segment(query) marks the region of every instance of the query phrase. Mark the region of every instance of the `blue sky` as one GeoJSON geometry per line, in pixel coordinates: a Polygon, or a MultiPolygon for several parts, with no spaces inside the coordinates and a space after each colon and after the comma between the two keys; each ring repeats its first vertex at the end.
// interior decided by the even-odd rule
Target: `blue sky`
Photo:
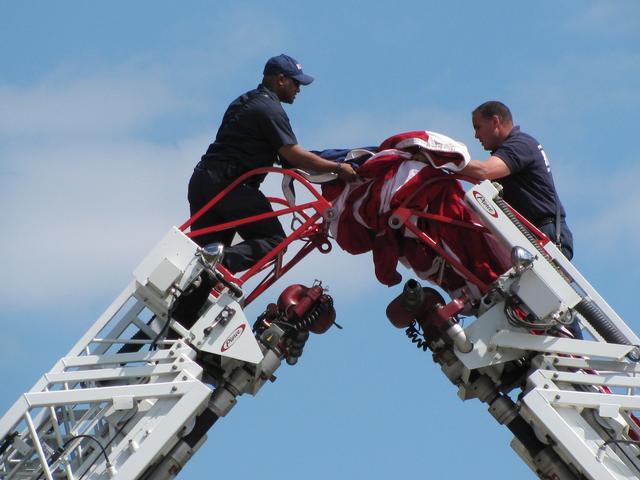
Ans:
{"type": "MultiPolygon", "coordinates": [[[[397,132],[422,129],[438,131],[465,143],[475,159],[487,157],[473,137],[469,112],[482,101],[498,98],[511,106],[516,122],[545,145],[576,241],[574,263],[636,332],[640,329],[633,300],[640,280],[637,175],[636,129],[640,122],[640,4],[632,0],[611,2],[581,0],[526,2],[501,1],[325,2],[257,1],[0,2],[0,217],[3,264],[0,322],[4,340],[0,355],[3,382],[0,411],[4,411],[73,345],[131,279],[131,271],[171,225],[179,225],[187,218],[186,186],[190,173],[214,135],[226,105],[239,94],[257,85],[266,58],[284,52],[296,57],[316,80],[286,109],[303,148],[351,147],[374,144],[397,132]]],[[[298,367],[280,369],[277,383],[265,387],[256,398],[242,398],[238,407],[211,432],[209,440],[181,475],[188,480],[214,475],[264,479],[327,478],[535,478],[508,446],[510,437],[478,401],[462,402],[426,353],[419,352],[384,317],[384,307],[399,291],[376,283],[369,255],[354,257],[335,251],[328,256],[315,255],[256,303],[249,316],[254,316],[288,284],[322,279],[331,289],[343,330],[312,338],[298,367]]]]}

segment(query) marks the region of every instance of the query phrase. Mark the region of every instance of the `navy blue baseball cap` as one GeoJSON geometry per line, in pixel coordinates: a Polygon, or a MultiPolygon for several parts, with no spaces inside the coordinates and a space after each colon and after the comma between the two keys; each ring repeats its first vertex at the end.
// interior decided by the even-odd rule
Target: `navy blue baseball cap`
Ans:
{"type": "Polygon", "coordinates": [[[288,77],[292,78],[303,85],[308,85],[313,82],[314,78],[312,76],[304,74],[301,66],[299,62],[288,55],[282,54],[270,58],[265,65],[263,74],[266,75],[283,74],[288,77]]]}

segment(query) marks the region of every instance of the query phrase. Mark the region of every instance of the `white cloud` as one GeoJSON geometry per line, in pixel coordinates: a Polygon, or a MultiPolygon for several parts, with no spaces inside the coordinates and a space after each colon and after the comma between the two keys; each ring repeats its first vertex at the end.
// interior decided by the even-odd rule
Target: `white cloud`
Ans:
{"type": "Polygon", "coordinates": [[[4,105],[0,119],[0,135],[9,137],[20,138],[25,136],[56,137],[64,136],[70,140],[89,135],[96,135],[106,137],[127,134],[166,114],[186,107],[185,97],[181,97],[173,91],[159,72],[146,68],[139,70],[95,73],[87,77],[75,77],[72,71],[52,76],[32,87],[0,86],[0,104],[4,105]]]}
{"type": "Polygon", "coordinates": [[[238,88],[252,87],[259,82],[266,57],[278,53],[286,38],[286,30],[276,16],[269,10],[256,8],[255,15],[247,18],[244,6],[219,7],[216,15],[204,21],[210,31],[217,31],[218,35],[212,36],[205,32],[193,32],[192,40],[200,43],[185,45],[182,50],[158,52],[148,56],[135,51],[119,62],[105,63],[96,58],[91,62],[70,62],[58,64],[33,84],[23,85],[0,84],[0,136],[5,141],[22,142],[25,137],[50,138],[63,141],[91,136],[112,139],[152,130],[154,123],[171,115],[204,114],[209,118],[220,118],[229,96],[239,94],[238,88]]]}
{"type": "Polygon", "coordinates": [[[0,193],[1,203],[12,207],[5,210],[0,218],[5,235],[0,238],[0,247],[5,254],[5,271],[11,272],[11,279],[0,294],[5,304],[65,302],[73,298],[100,295],[100,285],[108,285],[115,279],[129,279],[128,274],[142,258],[144,254],[170,226],[187,219],[186,183],[199,152],[193,142],[185,142],[175,148],[163,148],[156,145],[140,143],[95,143],[70,147],[33,148],[28,151],[13,152],[7,160],[19,166],[11,178],[13,187],[0,193]],[[38,279],[38,284],[46,288],[33,288],[34,274],[38,279]]]}
{"type": "MultiPolygon", "coordinates": [[[[183,141],[173,147],[138,141],[111,142],[92,139],[75,144],[48,144],[26,148],[6,149],[4,156],[12,167],[9,188],[0,191],[0,203],[12,206],[0,213],[0,224],[8,234],[0,237],[0,248],[5,254],[4,268],[10,278],[0,294],[0,301],[11,309],[28,303],[31,307],[44,306],[57,309],[82,299],[87,300],[103,297],[105,288],[116,292],[130,280],[131,271],[172,225],[178,225],[188,218],[187,183],[194,165],[210,139],[206,134],[183,141]]],[[[329,256],[313,252],[277,284],[276,290],[291,283],[311,284],[315,279],[321,279],[335,291],[357,295],[377,287],[370,255],[352,257],[335,246],[329,256]]],[[[265,191],[270,195],[281,196],[280,175],[271,175],[265,183],[265,191]]],[[[310,197],[298,187],[299,201],[308,201],[310,197]]],[[[290,249],[290,254],[301,244],[296,243],[290,249]]],[[[285,217],[283,224],[288,227],[289,218],[285,217]]]]}
{"type": "Polygon", "coordinates": [[[251,22],[241,21],[240,10],[231,14],[223,26],[235,35],[226,40],[247,46],[230,58],[223,40],[207,53],[200,49],[172,53],[173,60],[128,58],[116,65],[63,64],[32,85],[0,85],[0,137],[3,141],[0,158],[0,204],[7,207],[0,210],[0,224],[4,233],[0,240],[0,247],[4,253],[4,272],[9,279],[0,295],[0,299],[8,309],[25,305],[55,308],[77,301],[101,298],[105,290],[119,290],[130,278],[130,273],[147,252],[172,225],[179,224],[188,218],[187,183],[193,167],[211,140],[211,132],[201,134],[197,130],[186,138],[171,134],[159,141],[141,140],[141,132],[152,131],[157,122],[169,117],[216,110],[219,117],[227,99],[220,98],[218,75],[231,84],[250,57],[270,46],[271,42],[256,43],[248,37],[262,34],[274,27],[267,14],[251,22]],[[208,105],[199,95],[206,84],[208,105]],[[221,104],[211,106],[210,97],[221,104]],[[245,26],[235,30],[234,23],[245,26]]]}

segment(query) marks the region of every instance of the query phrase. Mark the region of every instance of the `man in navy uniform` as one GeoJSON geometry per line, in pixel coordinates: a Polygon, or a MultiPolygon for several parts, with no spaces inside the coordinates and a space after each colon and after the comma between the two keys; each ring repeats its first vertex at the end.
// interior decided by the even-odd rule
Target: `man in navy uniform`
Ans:
{"type": "MultiPolygon", "coordinates": [[[[573,257],[573,237],[565,220],[566,214],[557,194],[550,168],[550,164],[541,144],[533,137],[521,131],[519,126],[514,126],[511,113],[507,106],[497,101],[488,101],[477,107],[472,113],[472,122],[476,137],[480,142],[485,150],[490,151],[490,156],[485,162],[473,160],[459,173],[480,180],[497,180],[503,187],[502,197],[506,201],[554,242],[569,260],[573,257]]],[[[578,321],[568,326],[575,338],[583,339],[578,321]]]]}
{"type": "Polygon", "coordinates": [[[540,143],[533,137],[521,131],[519,126],[514,126],[511,113],[507,106],[497,101],[488,101],[477,107],[472,113],[472,120],[475,136],[486,150],[491,152],[489,158],[484,162],[473,160],[459,173],[480,180],[497,180],[503,187],[503,198],[507,202],[558,245],[563,254],[570,260],[573,256],[573,238],[565,220],[566,214],[555,187],[548,159],[540,143]],[[556,228],[557,220],[560,226],[560,232],[556,228]]]}
{"type": "MultiPolygon", "coordinates": [[[[232,102],[225,113],[215,139],[196,167],[189,183],[188,196],[192,216],[213,197],[241,175],[255,168],[271,166],[278,163],[314,172],[334,172],[342,181],[354,181],[358,176],[348,163],[338,163],[324,159],[300,147],[281,102],[292,104],[302,85],[308,85],[315,79],[303,72],[301,65],[289,56],[283,54],[270,58],[266,63],[261,84],[257,88],[242,95],[232,102]]],[[[274,217],[233,229],[201,236],[194,239],[199,245],[223,244],[225,248],[223,264],[233,273],[247,270],[285,238],[285,233],[278,219],[274,217]],[[244,241],[230,247],[236,231],[244,241]]],[[[266,175],[251,177],[232,191],[191,226],[193,230],[272,211],[271,204],[258,188],[266,175]]]]}

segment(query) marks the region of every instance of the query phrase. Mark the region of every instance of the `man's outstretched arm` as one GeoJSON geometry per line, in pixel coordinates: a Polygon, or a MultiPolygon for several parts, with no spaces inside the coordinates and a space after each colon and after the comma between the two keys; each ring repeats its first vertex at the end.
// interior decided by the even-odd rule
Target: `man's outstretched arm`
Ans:
{"type": "Polygon", "coordinates": [[[295,167],[303,170],[321,173],[336,173],[341,180],[349,182],[354,181],[357,177],[355,170],[347,163],[340,163],[327,160],[304,149],[297,144],[292,145],[284,145],[278,149],[279,155],[285,159],[290,164],[295,167]]]}
{"type": "Polygon", "coordinates": [[[500,158],[492,155],[485,161],[471,160],[466,167],[459,172],[461,175],[480,180],[492,180],[505,177],[511,174],[511,171],[504,161],[500,158]]]}

